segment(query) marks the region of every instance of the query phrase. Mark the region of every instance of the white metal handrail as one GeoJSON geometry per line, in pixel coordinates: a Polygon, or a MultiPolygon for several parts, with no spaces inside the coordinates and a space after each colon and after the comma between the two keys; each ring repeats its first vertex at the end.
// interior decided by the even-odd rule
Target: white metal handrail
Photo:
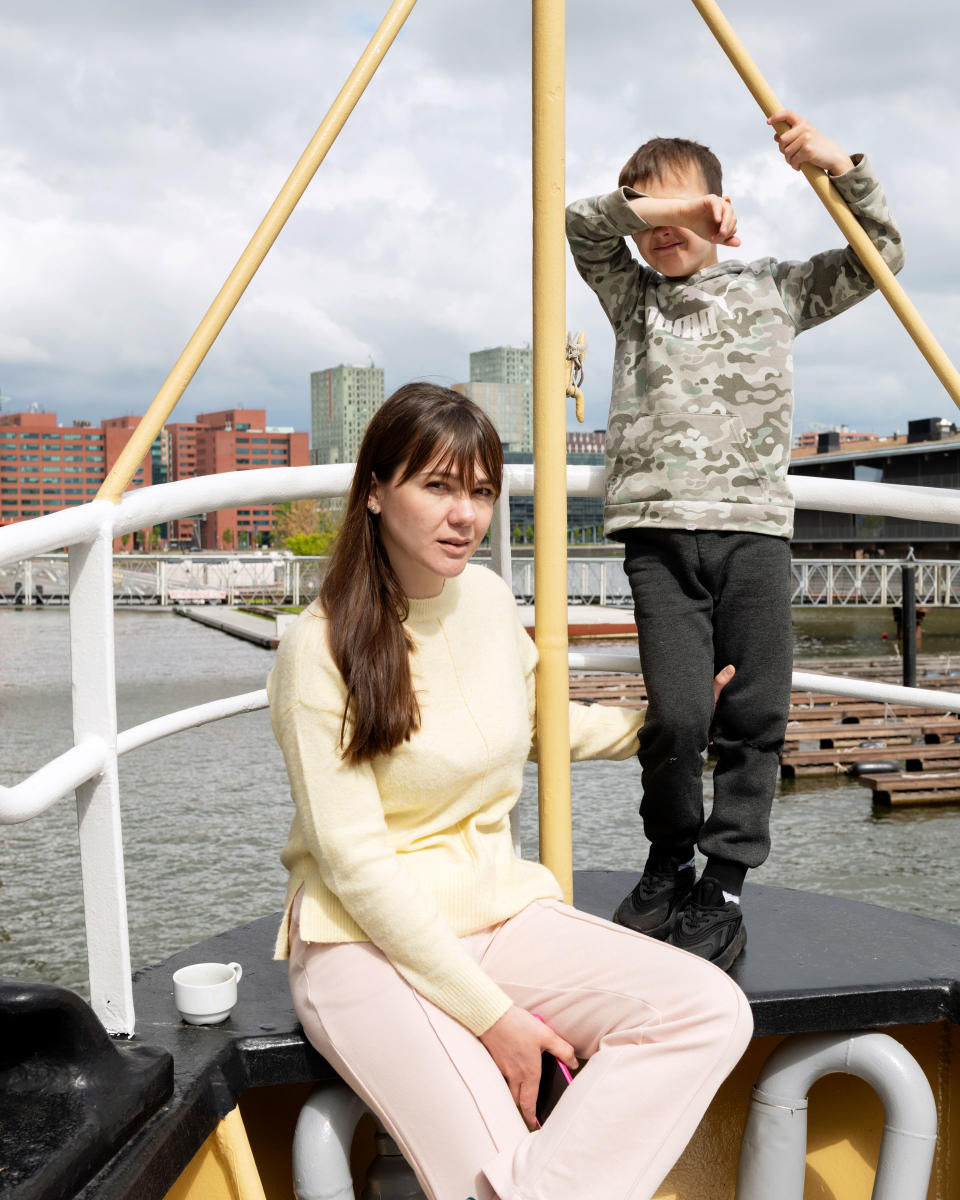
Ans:
{"type": "Polygon", "coordinates": [[[268,706],[267,689],[260,689],[169,713],[119,733],[117,740],[117,754],[122,755],[177,733],[189,730],[233,716],[260,710],[268,706]]]}
{"type": "MultiPolygon", "coordinates": [[[[30,819],[75,788],[77,795],[92,1005],[110,1033],[131,1034],[134,1024],[119,806],[118,756],[163,737],[236,714],[264,708],[267,695],[261,690],[170,713],[121,733],[117,731],[113,637],[112,540],[125,533],[205,511],[255,503],[342,495],[352,479],[353,464],[247,471],[187,480],[130,491],[118,506],[104,499],[0,529],[0,565],[69,546],[71,647],[75,745],[13,787],[0,788],[0,823],[30,819]]],[[[798,477],[789,479],[799,506],[825,511],[856,512],[960,524],[960,491],[798,477]]],[[[960,695],[795,673],[796,686],[844,695],[863,696],[958,710],[960,695]]],[[[533,466],[511,465],[506,469],[506,485],[495,512],[491,536],[494,568],[510,581],[509,496],[533,494],[533,466]]],[[[574,496],[600,496],[603,490],[603,473],[600,467],[568,467],[568,493],[574,496]]],[[[571,667],[595,670],[638,670],[637,657],[571,653],[571,667]]]]}
{"type": "Polygon", "coordinates": [[[87,737],[63,753],[49,761],[27,778],[10,787],[0,786],[0,824],[12,824],[24,822],[38,815],[81,785],[100,773],[106,761],[108,752],[105,742],[101,738],[87,737]]]}
{"type": "MultiPolygon", "coordinates": [[[[102,500],[0,528],[0,563],[13,561],[91,539],[106,518],[112,518],[113,537],[200,512],[264,502],[283,502],[303,498],[340,496],[349,486],[354,470],[352,463],[288,468],[269,468],[200,477],[128,491],[118,506],[102,500]]],[[[960,524],[960,490],[917,486],[791,476],[787,479],[799,508],[960,524]]],[[[603,495],[603,468],[599,466],[568,466],[568,496],[598,497],[603,495]]],[[[505,469],[511,495],[533,495],[533,466],[510,464],[505,469]]]]}

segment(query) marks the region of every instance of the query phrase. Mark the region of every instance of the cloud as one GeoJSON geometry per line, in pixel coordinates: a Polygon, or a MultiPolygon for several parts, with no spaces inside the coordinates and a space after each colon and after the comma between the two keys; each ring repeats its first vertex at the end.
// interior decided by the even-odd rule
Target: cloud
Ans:
{"type": "MultiPolygon", "coordinates": [[[[66,420],[144,410],[252,234],[382,16],[386,4],[291,0],[282,5],[173,0],[161,6],[106,0],[39,0],[0,17],[0,104],[11,113],[0,141],[0,244],[3,250],[0,367],[14,409],[37,401],[66,420]]],[[[493,0],[485,5],[419,5],[181,403],[182,416],[231,404],[266,406],[271,422],[308,428],[309,371],[344,361],[375,361],[386,368],[388,388],[417,375],[452,383],[466,377],[471,349],[530,340],[529,6],[493,0]]],[[[801,18],[753,0],[726,0],[726,14],[780,96],[851,148],[870,151],[904,230],[908,253],[904,284],[951,354],[956,346],[958,232],[953,217],[960,107],[952,88],[959,16],[944,0],[919,0],[907,22],[889,0],[864,9],[809,0],[801,18]]],[[[691,5],[645,6],[614,0],[603,6],[567,3],[567,189],[570,196],[609,189],[627,155],[649,134],[676,133],[706,141],[720,154],[740,216],[745,256],[800,257],[837,242],[838,234],[803,181],[784,166],[760,113],[691,5]]],[[[798,420],[891,425],[924,414],[943,391],[878,299],[798,341],[798,420]]],[[[609,390],[612,340],[596,301],[570,268],[568,275],[568,325],[587,332],[588,426],[603,427],[609,390]]]]}

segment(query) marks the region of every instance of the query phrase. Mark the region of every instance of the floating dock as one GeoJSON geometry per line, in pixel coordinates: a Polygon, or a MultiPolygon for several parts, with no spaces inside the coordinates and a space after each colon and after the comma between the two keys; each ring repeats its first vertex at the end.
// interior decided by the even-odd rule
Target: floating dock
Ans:
{"type": "Polygon", "coordinates": [[[272,610],[268,610],[261,616],[236,608],[209,606],[178,606],[173,610],[176,614],[270,650],[276,650],[282,631],[282,624],[272,610]]]}

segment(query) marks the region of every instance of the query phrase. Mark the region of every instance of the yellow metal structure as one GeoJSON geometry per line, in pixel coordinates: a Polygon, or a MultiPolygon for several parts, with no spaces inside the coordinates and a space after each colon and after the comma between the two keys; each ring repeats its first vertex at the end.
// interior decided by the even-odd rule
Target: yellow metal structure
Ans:
{"type": "Polygon", "coordinates": [[[567,646],[566,511],[566,449],[565,422],[566,366],[564,194],[565,132],[565,25],[563,0],[533,0],[533,317],[534,417],[535,634],[539,655],[537,678],[540,858],[559,880],[569,903],[572,899],[572,836],[570,802],[569,694],[567,646]]]}
{"type": "Polygon", "coordinates": [[[97,498],[117,502],[188,385],[310,182],[416,2],[412,0],[394,0],[387,13],[283,187],[169,374],[98,492],[97,498]]]}
{"type": "MultiPolygon", "coordinates": [[[[252,1088],[241,1097],[242,1124],[236,1112],[230,1114],[191,1162],[165,1200],[244,1200],[265,1195],[267,1200],[293,1200],[291,1147],[296,1118],[312,1084],[252,1088]],[[241,1191],[238,1174],[229,1163],[245,1161],[252,1150],[263,1191],[241,1191]]],[[[848,1075],[829,1075],[811,1089],[804,1194],[807,1200],[870,1200],[884,1117],[878,1097],[866,1083],[848,1075]]],[[[654,1200],[734,1200],[741,1137],[753,1084],[780,1038],[755,1038],[739,1064],[722,1086],[685,1151],[657,1192],[654,1200]]],[[[939,1115],[939,1137],[927,1199],[952,1200],[960,1194],[960,1077],[953,1067],[960,1050],[960,1029],[951,1022],[884,1029],[916,1058],[931,1084],[939,1115]]],[[[372,1129],[361,1123],[351,1161],[358,1196],[373,1151],[372,1129]]]]}
{"type": "Polygon", "coordinates": [[[195,1155],[174,1186],[166,1195],[167,1200],[267,1200],[239,1108],[234,1108],[221,1122],[195,1155]]]}
{"type": "MultiPolygon", "coordinates": [[[[834,187],[827,173],[809,164],[803,164],[802,171],[905,328],[955,403],[960,408],[960,374],[947,356],[866,234],[834,187]]],[[[784,107],[767,83],[714,0],[691,0],[767,117],[783,111],[784,107]]],[[[781,124],[775,127],[782,133],[787,127],[781,124]]]]}

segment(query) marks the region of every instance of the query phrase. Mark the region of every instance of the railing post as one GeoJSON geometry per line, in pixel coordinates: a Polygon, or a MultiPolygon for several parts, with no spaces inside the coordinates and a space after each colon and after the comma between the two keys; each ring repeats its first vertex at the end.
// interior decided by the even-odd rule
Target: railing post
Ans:
{"type": "Polygon", "coordinates": [[[916,614],[916,567],[904,563],[901,567],[902,601],[901,609],[903,685],[909,687],[916,687],[916,639],[917,635],[916,614]]]}
{"type": "Polygon", "coordinates": [[[91,1002],[92,1007],[110,1034],[133,1034],[134,1020],[116,748],[117,730],[115,687],[112,527],[108,519],[92,542],[71,546],[69,554],[71,663],[75,743],[90,735],[101,738],[108,748],[108,759],[101,774],[77,789],[77,808],[91,1002]]]}
{"type": "Polygon", "coordinates": [[[160,582],[160,603],[164,608],[168,603],[168,569],[169,565],[166,560],[160,560],[158,564],[159,568],[160,582]]]}
{"type": "Polygon", "coordinates": [[[292,603],[295,607],[301,605],[301,575],[300,568],[301,564],[299,559],[295,559],[292,565],[293,574],[292,603]]]}
{"type": "Polygon", "coordinates": [[[505,471],[503,476],[502,491],[494,507],[490,530],[491,567],[503,579],[512,590],[512,555],[510,539],[511,530],[510,519],[510,487],[509,474],[505,471]]]}
{"type": "Polygon", "coordinates": [[[33,559],[27,559],[24,564],[24,603],[27,607],[34,605],[33,568],[33,559]]]}

